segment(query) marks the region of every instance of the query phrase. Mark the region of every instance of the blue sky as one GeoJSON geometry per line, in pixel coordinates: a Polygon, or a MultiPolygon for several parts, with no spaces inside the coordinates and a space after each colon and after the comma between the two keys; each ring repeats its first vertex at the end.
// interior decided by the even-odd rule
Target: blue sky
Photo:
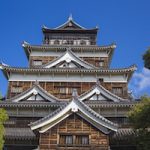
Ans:
{"type": "MultiPolygon", "coordinates": [[[[14,1],[6,0],[0,0],[0,58],[3,62],[12,66],[28,66],[28,62],[23,49],[21,45],[24,40],[32,44],[42,44],[42,35],[41,28],[43,24],[49,27],[55,27],[65,22],[68,17],[70,13],[72,13],[74,20],[83,26],[90,28],[94,27],[98,25],[100,30],[98,36],[98,45],[105,45],[113,43],[117,43],[117,47],[114,54],[111,67],[116,68],[127,67],[133,64],[137,64],[138,69],[129,84],[129,89],[132,89],[135,95],[138,96],[148,93],[150,96],[150,71],[142,67],[143,65],[142,56],[147,48],[150,47],[150,2],[149,0],[12,0],[14,1]]],[[[0,71],[0,90],[4,96],[7,90],[7,81],[0,71]]]]}

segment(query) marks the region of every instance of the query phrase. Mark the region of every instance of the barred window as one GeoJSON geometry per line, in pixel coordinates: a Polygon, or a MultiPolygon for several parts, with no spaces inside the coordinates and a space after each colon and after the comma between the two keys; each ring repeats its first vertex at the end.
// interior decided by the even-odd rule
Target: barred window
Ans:
{"type": "Polygon", "coordinates": [[[67,135],[65,141],[66,144],[73,144],[73,136],[71,135],[67,135]]]}
{"type": "Polygon", "coordinates": [[[60,92],[61,94],[65,94],[66,92],[66,88],[64,87],[60,87],[60,92]]]}
{"type": "Polygon", "coordinates": [[[12,93],[21,93],[22,91],[22,87],[12,87],[11,90],[12,93]]]}
{"type": "Polygon", "coordinates": [[[60,139],[59,144],[66,145],[70,145],[74,144],[79,145],[89,145],[89,135],[60,135],[60,139]]]}
{"type": "Polygon", "coordinates": [[[113,86],[112,91],[114,94],[121,95],[123,92],[123,88],[121,87],[114,87],[113,86]]]}
{"type": "Polygon", "coordinates": [[[60,142],[58,143],[62,144],[66,144],[69,145],[73,144],[73,136],[71,135],[60,135],[60,142]]]}
{"type": "Polygon", "coordinates": [[[72,88],[64,87],[60,87],[60,92],[61,94],[65,94],[72,93],[72,88]]]}
{"type": "Polygon", "coordinates": [[[38,66],[42,65],[42,60],[34,60],[33,63],[34,66],[38,66]]]}
{"type": "Polygon", "coordinates": [[[104,66],[104,60],[100,60],[99,62],[99,66],[102,67],[104,66]]]}
{"type": "Polygon", "coordinates": [[[76,144],[83,145],[88,145],[89,143],[89,136],[87,135],[76,135],[76,144]]]}

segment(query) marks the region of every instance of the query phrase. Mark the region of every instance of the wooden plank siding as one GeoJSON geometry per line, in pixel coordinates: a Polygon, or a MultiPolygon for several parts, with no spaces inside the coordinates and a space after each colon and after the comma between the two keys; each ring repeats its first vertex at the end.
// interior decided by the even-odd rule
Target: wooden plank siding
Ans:
{"type": "MultiPolygon", "coordinates": [[[[74,88],[77,89],[79,95],[82,94],[87,91],[91,89],[96,83],[94,82],[39,82],[40,86],[44,89],[49,93],[57,97],[58,98],[62,99],[66,99],[71,98],[72,92],[72,91],[74,88]]],[[[31,87],[35,83],[33,82],[15,81],[11,81],[9,82],[8,91],[8,98],[10,98],[20,93],[16,93],[12,92],[12,88],[16,87],[20,87],[22,88],[22,92],[25,91],[31,87]]],[[[125,83],[109,83],[101,82],[101,85],[105,87],[107,90],[112,91],[113,88],[116,87],[121,87],[122,89],[122,93],[117,95],[123,98],[128,98],[127,88],[127,84],[125,83]]]]}
{"type": "MultiPolygon", "coordinates": [[[[82,59],[86,62],[87,62],[97,67],[106,68],[110,67],[108,66],[109,60],[109,58],[107,57],[79,57],[82,59]],[[103,66],[100,66],[100,62],[103,61],[103,66]]],[[[29,64],[30,68],[34,67],[34,61],[40,60],[41,62],[42,60],[42,65],[46,64],[51,61],[57,58],[55,55],[55,57],[53,56],[30,56],[29,64]]]]}
{"type": "Polygon", "coordinates": [[[89,123],[77,115],[76,114],[72,114],[72,115],[44,133],[41,133],[39,142],[40,150],[69,150],[67,149],[74,150],[79,150],[77,149],[88,150],[97,149],[108,150],[109,142],[108,135],[106,135],[97,129],[89,123]],[[87,145],[79,145],[73,142],[73,144],[71,145],[60,144],[60,140],[59,136],[61,135],[88,135],[89,137],[89,144],[87,145]]]}

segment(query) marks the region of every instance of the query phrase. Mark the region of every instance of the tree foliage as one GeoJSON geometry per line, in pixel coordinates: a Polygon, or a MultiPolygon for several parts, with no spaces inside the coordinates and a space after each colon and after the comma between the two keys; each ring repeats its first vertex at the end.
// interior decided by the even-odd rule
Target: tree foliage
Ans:
{"type": "Polygon", "coordinates": [[[144,64],[145,67],[149,69],[150,69],[150,47],[145,53],[143,56],[144,64]]]}
{"type": "Polygon", "coordinates": [[[141,129],[139,128],[144,129],[150,127],[150,97],[144,96],[145,97],[141,97],[141,102],[140,102],[134,106],[132,110],[129,113],[129,119],[135,129],[141,129]]]}
{"type": "MultiPolygon", "coordinates": [[[[2,108],[0,108],[0,150],[4,149],[3,148],[4,140],[4,134],[5,130],[4,129],[4,124],[3,126],[4,122],[8,119],[8,116],[6,110],[5,110],[2,108]]],[[[0,95],[0,97],[1,97],[1,96],[0,95]]]]}
{"type": "Polygon", "coordinates": [[[137,149],[140,150],[150,150],[150,97],[144,96],[142,97],[141,98],[141,102],[140,102],[134,106],[132,110],[130,111],[128,117],[129,115],[129,121],[132,123],[135,133],[134,141],[137,146],[137,149]]]}

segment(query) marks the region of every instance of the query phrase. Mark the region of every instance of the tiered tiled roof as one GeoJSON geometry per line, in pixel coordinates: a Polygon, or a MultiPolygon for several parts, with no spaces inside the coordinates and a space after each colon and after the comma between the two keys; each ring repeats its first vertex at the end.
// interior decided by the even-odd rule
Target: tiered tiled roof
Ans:
{"type": "Polygon", "coordinates": [[[12,139],[10,140],[14,139],[18,140],[17,139],[21,140],[19,139],[26,140],[31,140],[36,139],[36,136],[33,132],[29,127],[27,128],[10,128],[6,127],[5,130],[5,139],[12,139]]]}
{"type": "Polygon", "coordinates": [[[92,29],[87,29],[84,27],[83,27],[73,20],[72,16],[69,16],[68,20],[64,23],[61,25],[60,25],[57,27],[53,29],[49,28],[45,26],[44,25],[42,29],[43,33],[54,32],[63,32],[68,31],[66,32],[71,32],[75,30],[76,32],[80,31],[85,32],[93,32],[93,31],[97,32],[98,28],[97,27],[92,29]]]}
{"type": "MultiPolygon", "coordinates": [[[[31,45],[28,43],[24,41],[22,45],[24,49],[28,59],[30,54],[33,51],[43,51],[41,52],[48,51],[53,51],[60,52],[58,51],[64,52],[67,50],[65,49],[69,47],[66,45],[31,45]]],[[[82,52],[97,51],[107,51],[109,55],[110,59],[111,59],[112,56],[115,48],[116,48],[116,45],[115,44],[111,44],[111,45],[104,46],[90,45],[78,46],[80,45],[69,45],[69,46],[74,53],[75,53],[82,50],[82,52]]]]}
{"type": "Polygon", "coordinates": [[[47,130],[51,128],[55,125],[69,116],[73,113],[75,113],[83,118],[100,130],[106,134],[110,133],[110,131],[117,131],[117,127],[116,124],[115,124],[103,117],[99,114],[94,111],[84,103],[78,99],[78,96],[76,90],[73,93],[73,97],[71,102],[67,103],[62,107],[60,107],[60,108],[49,115],[35,122],[30,124],[32,130],[39,129],[40,127],[40,132],[42,133],[47,131],[47,130]]]}
{"type": "MultiPolygon", "coordinates": [[[[124,99],[114,94],[106,89],[101,85],[100,84],[98,81],[95,86],[93,86],[90,90],[86,92],[81,95],[80,95],[79,99],[82,101],[92,99],[90,98],[94,96],[92,95],[96,95],[98,101],[105,101],[106,98],[106,101],[111,101],[115,102],[128,101],[127,99],[124,99]]],[[[95,100],[94,98],[93,100],[95,100]]]]}
{"type": "Polygon", "coordinates": [[[133,65],[127,68],[115,69],[82,69],[74,68],[76,69],[71,68],[67,69],[69,68],[49,68],[51,69],[47,68],[26,68],[16,67],[12,67],[1,64],[0,65],[0,70],[1,68],[3,72],[8,79],[9,77],[9,73],[12,72],[23,72],[30,73],[32,72],[37,73],[41,72],[41,73],[45,72],[43,73],[53,73],[51,72],[56,73],[95,73],[108,74],[106,73],[113,74],[118,74],[127,73],[128,75],[128,80],[129,80],[131,76],[136,69],[136,67],[137,66],[133,65]]]}
{"type": "Polygon", "coordinates": [[[60,99],[59,99],[49,93],[41,87],[38,83],[39,82],[35,82],[35,83],[32,87],[25,91],[20,94],[17,95],[9,99],[9,101],[15,102],[24,101],[30,101],[28,102],[33,101],[45,101],[54,102],[58,102],[62,100],[60,99]],[[34,100],[30,99],[34,96],[34,100]],[[40,100],[35,99],[37,98],[38,96],[40,100]]]}

